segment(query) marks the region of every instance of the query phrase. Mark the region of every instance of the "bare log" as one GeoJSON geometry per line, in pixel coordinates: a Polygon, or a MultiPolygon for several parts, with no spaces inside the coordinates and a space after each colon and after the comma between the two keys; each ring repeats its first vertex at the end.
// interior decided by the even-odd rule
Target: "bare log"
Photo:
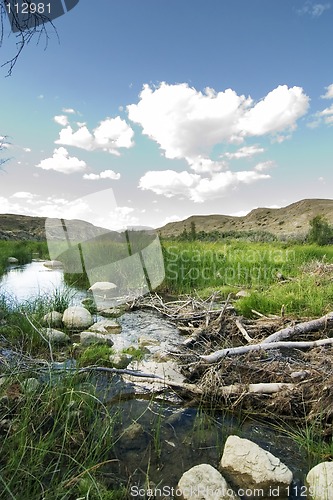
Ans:
{"type": "Polygon", "coordinates": [[[228,348],[216,351],[209,355],[201,355],[200,358],[207,363],[214,363],[227,356],[245,354],[249,352],[258,351],[265,351],[271,349],[282,348],[286,348],[305,349],[329,345],[333,345],[333,338],[332,338],[315,341],[293,342],[283,342],[263,343],[232,348],[228,348]]]}
{"type": "Polygon", "coordinates": [[[296,335],[303,334],[313,331],[317,331],[326,328],[329,324],[333,324],[333,312],[330,312],[321,318],[301,323],[288,327],[282,329],[267,337],[262,343],[269,343],[279,341],[296,335]]]}

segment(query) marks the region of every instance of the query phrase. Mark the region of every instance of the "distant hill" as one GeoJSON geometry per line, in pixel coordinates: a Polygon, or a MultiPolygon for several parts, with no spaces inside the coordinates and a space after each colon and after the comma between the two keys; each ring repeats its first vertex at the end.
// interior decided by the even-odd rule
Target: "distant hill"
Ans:
{"type": "MultiPolygon", "coordinates": [[[[11,214],[0,214],[0,240],[22,240],[41,241],[46,240],[45,225],[46,217],[34,217],[11,214]]],[[[71,238],[77,240],[86,240],[94,238],[97,236],[103,236],[107,230],[93,225],[94,224],[79,220],[73,220],[70,225],[71,231],[71,238]]],[[[54,240],[63,240],[63,236],[62,227],[59,227],[59,219],[48,219],[48,232],[54,240]]],[[[119,234],[112,233],[119,238],[119,234]]]]}
{"type": "Polygon", "coordinates": [[[185,229],[189,232],[191,228],[191,222],[195,223],[196,232],[202,231],[209,232],[217,231],[221,232],[236,231],[266,231],[278,236],[299,236],[306,235],[309,229],[309,223],[316,215],[324,215],[332,226],[333,224],[333,200],[329,199],[306,199],[294,203],[285,207],[276,209],[272,208],[258,208],[253,210],[245,216],[240,217],[223,215],[194,215],[182,221],[172,222],[158,229],[160,236],[169,238],[180,235],[185,229]]]}

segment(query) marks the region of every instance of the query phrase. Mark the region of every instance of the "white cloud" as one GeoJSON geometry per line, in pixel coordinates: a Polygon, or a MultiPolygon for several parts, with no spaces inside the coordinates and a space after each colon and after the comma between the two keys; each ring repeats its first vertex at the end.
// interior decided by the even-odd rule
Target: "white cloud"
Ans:
{"type": "Polygon", "coordinates": [[[73,173],[80,172],[86,169],[87,165],[83,160],[80,160],[76,157],[70,157],[68,152],[65,148],[61,147],[56,149],[55,149],[52,157],[43,160],[35,167],[47,170],[54,170],[65,174],[69,174],[73,173]]]}
{"type": "Polygon", "coordinates": [[[68,119],[66,115],[56,115],[58,116],[54,116],[54,121],[60,125],[64,127],[68,125],[68,119]]]}
{"type": "Polygon", "coordinates": [[[74,132],[73,128],[69,125],[60,131],[59,139],[55,141],[55,143],[69,146],[73,146],[90,151],[99,150],[107,151],[112,154],[119,155],[119,148],[131,148],[134,144],[133,140],[134,132],[127,122],[118,116],[115,118],[107,118],[100,122],[99,126],[94,129],[91,134],[86,125],[80,123],[78,130],[74,132]]]}
{"type": "Polygon", "coordinates": [[[325,94],[321,96],[321,98],[326,99],[333,99],[333,84],[331,84],[327,87],[325,87],[326,91],[326,93],[325,94]]]}
{"type": "Polygon", "coordinates": [[[258,163],[254,168],[254,170],[258,172],[262,172],[271,168],[275,166],[275,162],[270,160],[267,161],[258,163]]]}
{"type": "Polygon", "coordinates": [[[129,119],[142,126],[143,133],[158,143],[167,158],[192,158],[208,156],[214,145],[222,143],[232,143],[241,144],[246,137],[259,136],[295,129],[297,120],[306,113],[309,105],[309,99],[300,87],[289,88],[285,85],[277,87],[258,103],[254,103],[251,97],[239,96],[235,91],[228,89],[223,92],[216,92],[208,87],[204,93],[191,88],[186,84],[169,85],[163,82],[159,87],[155,89],[145,85],[140,95],[140,103],[127,106],[129,119]]]}
{"type": "Polygon", "coordinates": [[[65,113],[70,114],[76,114],[76,111],[72,108],[64,108],[61,110],[65,113]]]}
{"type": "Polygon", "coordinates": [[[21,191],[23,192],[17,192],[12,195],[11,194],[11,198],[22,199],[29,201],[35,200],[37,197],[37,195],[29,192],[21,191]]]}
{"type": "Polygon", "coordinates": [[[331,5],[330,3],[315,3],[309,0],[307,1],[306,1],[302,8],[298,9],[297,13],[301,15],[307,14],[314,18],[317,18],[321,16],[326,10],[330,9],[331,5]]]}
{"type": "Polygon", "coordinates": [[[91,180],[108,179],[117,180],[121,178],[120,173],[117,173],[112,170],[105,170],[98,174],[90,173],[92,174],[85,174],[83,175],[83,179],[87,180],[91,180]]]}
{"type": "MultiPolygon", "coordinates": [[[[240,185],[271,177],[260,172],[272,166],[271,162],[263,162],[253,170],[232,172],[225,161],[211,160],[210,154],[214,147],[222,143],[229,144],[244,144],[246,138],[271,135],[275,142],[281,142],[290,136],[291,132],[296,129],[297,120],[307,112],[309,105],[309,98],[300,86],[289,88],[285,85],[276,88],[256,104],[251,97],[239,96],[231,88],[219,93],[209,87],[202,93],[184,83],[173,85],[163,83],[156,88],[145,85],[140,95],[139,103],[127,106],[128,116],[130,120],[142,126],[142,132],[158,144],[166,157],[172,159],[185,159],[189,167],[194,173],[186,171],[178,172],[172,170],[160,171],[148,171],[140,180],[139,187],[167,197],[178,195],[199,202],[224,195],[226,191],[240,185]]],[[[235,159],[249,158],[265,151],[260,145],[243,146],[234,153],[226,153],[220,158],[235,159]]]]}
{"type": "Polygon", "coordinates": [[[139,187],[144,190],[150,190],[157,194],[172,197],[176,195],[180,195],[188,198],[195,202],[203,202],[211,199],[218,198],[226,194],[227,190],[232,188],[242,183],[249,184],[258,180],[271,178],[269,175],[260,173],[255,171],[246,171],[232,172],[230,171],[214,173],[210,178],[204,178],[197,174],[191,174],[186,171],[178,172],[171,170],[165,171],[148,171],[140,180],[139,187]]]}
{"type": "Polygon", "coordinates": [[[249,158],[257,154],[264,153],[265,149],[257,145],[252,145],[254,146],[245,146],[239,149],[235,152],[231,153],[227,152],[222,156],[228,159],[238,159],[249,158]]]}

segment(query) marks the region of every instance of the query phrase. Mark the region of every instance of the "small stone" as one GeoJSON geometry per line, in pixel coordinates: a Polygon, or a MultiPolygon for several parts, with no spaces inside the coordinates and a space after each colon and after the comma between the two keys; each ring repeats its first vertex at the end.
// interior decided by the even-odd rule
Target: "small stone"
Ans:
{"type": "Polygon", "coordinates": [[[245,290],[241,290],[235,294],[236,298],[238,298],[249,297],[250,295],[251,294],[247,291],[245,290]]]}
{"type": "Polygon", "coordinates": [[[40,385],[39,381],[35,378],[27,378],[29,379],[25,379],[21,384],[22,390],[27,394],[31,394],[36,392],[40,385]]]}
{"type": "Polygon", "coordinates": [[[14,257],[8,257],[7,262],[10,264],[15,264],[19,263],[18,259],[14,257]]]}
{"type": "Polygon", "coordinates": [[[306,477],[306,482],[308,489],[307,494],[309,499],[314,500],[333,500],[333,462],[322,462],[317,465],[310,470],[306,477]]]}
{"type": "Polygon", "coordinates": [[[101,316],[106,317],[117,317],[121,316],[124,312],[124,310],[120,308],[116,307],[112,307],[114,308],[110,308],[102,309],[98,311],[101,316]]]}
{"type": "Polygon", "coordinates": [[[98,333],[110,333],[117,334],[121,332],[121,327],[119,323],[113,320],[106,319],[97,322],[90,327],[89,330],[90,331],[98,333]]]}
{"type": "Polygon", "coordinates": [[[129,365],[133,358],[131,355],[123,353],[117,353],[115,354],[110,356],[110,358],[109,358],[112,363],[113,367],[119,369],[125,369],[129,365]]]}
{"type": "Polygon", "coordinates": [[[48,326],[58,328],[62,326],[62,314],[56,311],[54,311],[47,313],[43,318],[43,323],[48,326]]]}
{"type": "Polygon", "coordinates": [[[49,339],[52,344],[66,344],[70,342],[71,342],[70,337],[62,331],[51,328],[47,328],[45,332],[45,336],[49,339]]]}
{"type": "Polygon", "coordinates": [[[181,493],[181,499],[186,500],[239,500],[239,497],[235,494],[222,475],[215,468],[208,464],[201,464],[191,468],[183,474],[178,484],[178,488],[181,493]]]}
{"type": "Polygon", "coordinates": [[[156,339],[148,337],[139,337],[138,342],[139,347],[152,346],[160,345],[160,341],[156,339]]]}
{"type": "Polygon", "coordinates": [[[105,344],[109,346],[111,346],[114,344],[112,339],[110,335],[103,334],[89,331],[84,331],[80,333],[80,342],[82,346],[88,346],[94,344],[105,344]]]}

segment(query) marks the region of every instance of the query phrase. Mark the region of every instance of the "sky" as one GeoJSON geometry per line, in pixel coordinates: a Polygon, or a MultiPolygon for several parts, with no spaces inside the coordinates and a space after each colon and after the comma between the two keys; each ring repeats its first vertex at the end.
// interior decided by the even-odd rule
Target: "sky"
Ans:
{"type": "MultiPolygon", "coordinates": [[[[11,76],[7,77],[8,66],[0,67],[0,136],[5,137],[0,158],[10,158],[0,172],[0,212],[86,220],[112,229],[141,225],[157,228],[169,222],[201,214],[244,215],[256,207],[281,207],[305,198],[332,198],[333,162],[333,75],[332,58],[333,36],[333,2],[304,0],[102,0],[91,2],[80,0],[79,4],[48,27],[48,40],[34,38],[22,52],[11,76]]],[[[5,34],[0,51],[0,64],[4,63],[15,54],[17,40],[5,19],[5,34]]]]}

